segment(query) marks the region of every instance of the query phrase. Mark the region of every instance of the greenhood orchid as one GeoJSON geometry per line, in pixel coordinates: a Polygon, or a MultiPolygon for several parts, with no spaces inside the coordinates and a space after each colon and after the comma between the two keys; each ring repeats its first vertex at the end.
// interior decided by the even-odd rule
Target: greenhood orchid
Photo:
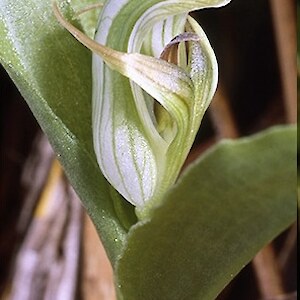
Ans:
{"type": "Polygon", "coordinates": [[[93,132],[94,148],[101,171],[114,188],[128,201],[134,205],[140,218],[146,217],[153,207],[159,204],[164,194],[176,180],[191,147],[205,112],[216,90],[218,73],[216,58],[208,40],[200,26],[188,13],[193,10],[226,5],[231,0],[170,0],[166,1],[150,0],[141,2],[134,0],[107,0],[103,6],[95,36],[95,41],[91,39],[63,18],[56,4],[53,4],[54,12],[60,23],[83,44],[93,51],[93,132]]]}

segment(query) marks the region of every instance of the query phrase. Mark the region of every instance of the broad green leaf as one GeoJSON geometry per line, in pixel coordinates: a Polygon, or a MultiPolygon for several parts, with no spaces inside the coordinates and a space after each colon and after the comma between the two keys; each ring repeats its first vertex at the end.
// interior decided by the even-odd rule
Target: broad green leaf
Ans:
{"type": "MultiPolygon", "coordinates": [[[[117,257],[126,235],[126,231],[116,212],[115,207],[129,212],[125,214],[127,219],[133,209],[126,203],[118,204],[118,199],[112,202],[110,187],[102,175],[97,164],[92,144],[91,117],[91,53],[73,38],[58,24],[53,14],[50,1],[19,0],[21,1],[0,0],[0,62],[5,68],[26,100],[36,118],[52,144],[72,184],[75,188],[88,212],[92,218],[102,239],[110,257],[113,261],[117,257]]],[[[70,6],[66,5],[64,12],[67,16],[73,14],[70,10],[70,6]]]]}
{"type": "Polygon", "coordinates": [[[161,299],[167,300],[196,299],[214,299],[229,282],[254,256],[261,248],[296,220],[296,129],[280,127],[254,136],[235,141],[224,141],[207,153],[183,175],[179,182],[168,194],[163,205],[155,210],[151,221],[137,224],[130,230],[126,248],[118,264],[117,273],[120,299],[140,300],[161,299]]]}

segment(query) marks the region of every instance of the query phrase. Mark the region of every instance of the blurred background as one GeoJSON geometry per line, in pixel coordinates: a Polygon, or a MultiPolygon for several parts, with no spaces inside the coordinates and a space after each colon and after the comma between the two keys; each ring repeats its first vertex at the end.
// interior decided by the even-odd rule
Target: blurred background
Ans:
{"type": "MultiPolygon", "coordinates": [[[[76,195],[68,183],[46,139],[26,104],[2,67],[0,65],[0,145],[0,179],[0,299],[26,300],[55,299],[115,300],[111,267],[92,224],[84,212],[76,195]]],[[[212,104],[204,119],[201,129],[186,163],[188,164],[214,143],[223,138],[236,138],[254,133],[277,124],[295,123],[297,116],[296,14],[299,2],[291,0],[258,0],[252,1],[232,0],[231,4],[221,9],[207,9],[193,13],[207,34],[215,51],[219,64],[219,87],[212,104]]],[[[285,299],[296,299],[296,260],[297,228],[295,224],[259,253],[255,258],[225,289],[218,299],[270,300],[285,299]]]]}

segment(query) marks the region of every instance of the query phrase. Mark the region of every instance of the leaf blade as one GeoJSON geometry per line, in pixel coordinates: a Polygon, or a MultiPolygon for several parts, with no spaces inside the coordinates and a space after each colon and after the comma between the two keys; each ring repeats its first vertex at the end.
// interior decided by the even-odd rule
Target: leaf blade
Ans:
{"type": "Polygon", "coordinates": [[[155,211],[150,222],[136,225],[129,234],[126,250],[118,263],[118,276],[119,292],[126,299],[214,299],[223,288],[257,252],[263,246],[296,220],[296,137],[294,129],[278,128],[259,135],[239,141],[222,143],[207,154],[183,176],[179,183],[169,193],[164,204],[155,211]],[[201,188],[200,192],[195,191],[194,186],[201,188]],[[136,283],[134,286],[126,282],[136,283]],[[284,160],[277,159],[284,156],[284,160]],[[127,271],[130,265],[130,272],[127,271]]]}
{"type": "MultiPolygon", "coordinates": [[[[41,1],[23,0],[19,2],[0,0],[0,33],[1,37],[0,50],[0,61],[3,65],[23,95],[42,128],[47,135],[71,182],[93,220],[101,237],[110,258],[113,262],[119,254],[126,236],[126,232],[115,211],[110,195],[109,186],[100,171],[95,157],[92,142],[91,119],[91,53],[72,38],[59,25],[53,15],[50,1],[41,1]]],[[[69,16],[71,12],[68,6],[64,9],[69,16]]]]}

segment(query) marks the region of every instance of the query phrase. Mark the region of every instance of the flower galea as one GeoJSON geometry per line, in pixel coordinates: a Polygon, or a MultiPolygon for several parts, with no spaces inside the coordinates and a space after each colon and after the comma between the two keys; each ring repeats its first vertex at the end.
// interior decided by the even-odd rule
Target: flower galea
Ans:
{"type": "Polygon", "coordinates": [[[151,0],[107,0],[102,8],[94,41],[88,37],[63,18],[56,4],[53,4],[55,14],[60,23],[83,44],[93,52],[93,87],[92,112],[94,149],[100,169],[112,186],[128,201],[135,206],[140,219],[159,204],[165,193],[175,181],[191,147],[203,117],[216,89],[218,73],[215,55],[205,34],[199,25],[188,13],[193,10],[211,7],[218,7],[227,4],[231,0],[167,0],[163,1],[151,0]]]}

